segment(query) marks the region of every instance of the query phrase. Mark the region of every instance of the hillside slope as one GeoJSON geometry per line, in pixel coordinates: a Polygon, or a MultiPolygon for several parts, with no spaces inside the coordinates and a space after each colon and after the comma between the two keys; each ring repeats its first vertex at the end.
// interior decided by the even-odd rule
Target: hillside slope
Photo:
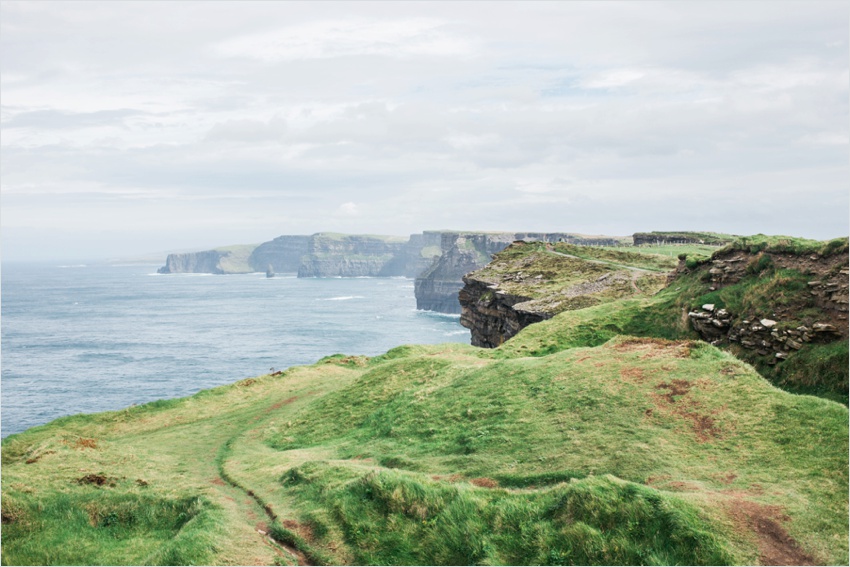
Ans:
{"type": "Polygon", "coordinates": [[[565,313],[524,331],[499,349],[485,350],[463,345],[405,346],[373,358],[337,355],[308,366],[242,381],[179,400],[157,402],[116,412],[65,418],[3,440],[3,562],[9,564],[291,564],[297,563],[437,564],[722,564],[835,564],[847,562],[847,408],[835,402],[778,391],[743,362],[703,342],[616,337],[600,344],[595,335],[582,336],[582,318],[609,316],[648,299],[629,299],[565,313]],[[541,337],[533,330],[572,334],[548,354],[528,352],[541,337]]]}

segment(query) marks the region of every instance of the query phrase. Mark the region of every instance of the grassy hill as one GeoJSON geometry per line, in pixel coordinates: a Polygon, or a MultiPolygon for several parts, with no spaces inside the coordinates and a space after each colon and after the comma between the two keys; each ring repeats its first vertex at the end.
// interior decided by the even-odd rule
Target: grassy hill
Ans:
{"type": "Polygon", "coordinates": [[[461,345],[403,346],[373,359],[337,356],[278,375],[246,380],[179,400],[157,402],[116,412],[66,418],[5,439],[3,445],[3,562],[9,564],[293,564],[298,560],[316,563],[463,564],[492,563],[664,564],[847,563],[847,409],[835,402],[778,391],[744,363],[704,343],[619,337],[595,347],[578,346],[535,357],[520,356],[528,328],[502,349],[489,351],[461,345]]]}

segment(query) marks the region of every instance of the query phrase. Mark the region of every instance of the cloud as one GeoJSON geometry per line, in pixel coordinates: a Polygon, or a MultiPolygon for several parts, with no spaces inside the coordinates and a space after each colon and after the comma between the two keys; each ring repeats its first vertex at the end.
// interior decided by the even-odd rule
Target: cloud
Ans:
{"type": "Polygon", "coordinates": [[[92,112],[71,112],[52,109],[47,110],[25,111],[14,113],[12,117],[2,123],[3,129],[28,128],[54,130],[86,128],[108,126],[126,128],[126,119],[133,117],[146,116],[146,112],[130,109],[103,110],[92,112]]]}
{"type": "Polygon", "coordinates": [[[355,216],[359,215],[359,208],[355,203],[351,202],[346,202],[339,206],[337,210],[337,215],[348,216],[355,216]]]}
{"type": "Polygon", "coordinates": [[[230,57],[244,57],[269,62],[292,60],[366,56],[380,56],[398,58],[429,56],[443,57],[472,55],[476,49],[477,42],[470,38],[459,36],[450,32],[442,21],[423,17],[394,20],[373,20],[361,18],[354,18],[343,20],[323,20],[289,26],[275,31],[232,38],[217,44],[217,52],[230,57]]]}

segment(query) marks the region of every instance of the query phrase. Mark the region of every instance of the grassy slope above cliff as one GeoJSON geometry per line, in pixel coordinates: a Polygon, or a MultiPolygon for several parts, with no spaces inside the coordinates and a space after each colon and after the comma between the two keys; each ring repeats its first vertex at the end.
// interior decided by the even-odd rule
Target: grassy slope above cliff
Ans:
{"type": "Polygon", "coordinates": [[[295,552],[269,540],[265,533],[299,548],[314,563],[464,564],[483,563],[571,563],[588,564],[847,563],[847,409],[833,402],[788,394],[772,387],[745,364],[704,343],[619,338],[600,344],[595,335],[582,336],[582,316],[606,314],[616,320],[616,302],[593,309],[570,312],[540,325],[572,335],[548,356],[527,357],[523,345],[541,338],[533,325],[500,349],[486,351],[462,345],[400,347],[373,359],[337,356],[278,375],[250,379],[185,398],[89,416],[75,416],[7,438],[3,443],[3,562],[8,563],[205,563],[250,564],[295,562],[295,552]]]}

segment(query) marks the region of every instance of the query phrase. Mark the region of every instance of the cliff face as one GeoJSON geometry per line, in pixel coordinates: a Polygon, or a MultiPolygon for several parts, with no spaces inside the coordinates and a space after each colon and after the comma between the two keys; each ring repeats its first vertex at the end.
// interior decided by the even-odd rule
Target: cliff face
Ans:
{"type": "Polygon", "coordinates": [[[249,262],[254,271],[266,271],[270,265],[275,273],[293,273],[298,272],[303,256],[307,253],[310,236],[302,235],[284,235],[259,245],[250,255],[249,262]]]}
{"type": "Polygon", "coordinates": [[[458,293],[463,286],[463,276],[487,264],[494,253],[504,249],[515,239],[513,233],[475,234],[467,233],[442,233],[440,246],[442,253],[431,266],[417,277],[415,283],[415,296],[418,309],[447,313],[460,313],[461,309],[458,300],[458,293]]]}
{"type": "Polygon", "coordinates": [[[457,294],[462,310],[460,323],[471,330],[471,344],[478,347],[491,348],[497,347],[527,326],[553,317],[551,313],[524,309],[517,306],[527,303],[531,298],[518,295],[512,295],[498,289],[498,284],[478,280],[472,274],[463,278],[465,285],[457,294]]]}
{"type": "Polygon", "coordinates": [[[590,237],[567,233],[480,233],[444,232],[441,236],[440,246],[443,253],[429,268],[418,275],[415,282],[415,295],[418,309],[447,313],[461,313],[461,307],[457,295],[464,285],[463,275],[487,266],[493,255],[507,248],[510,243],[517,240],[602,245],[615,245],[620,241],[612,237],[590,237]]]}
{"type": "Polygon", "coordinates": [[[166,261],[166,265],[156,271],[161,274],[188,273],[201,273],[222,274],[226,273],[220,264],[221,260],[227,253],[215,250],[201,252],[169,254],[166,261]]]}
{"type": "Polygon", "coordinates": [[[308,242],[306,255],[302,259],[298,272],[298,277],[383,277],[400,275],[393,266],[394,260],[405,251],[407,241],[399,237],[386,237],[321,233],[312,236],[308,242]]]}

